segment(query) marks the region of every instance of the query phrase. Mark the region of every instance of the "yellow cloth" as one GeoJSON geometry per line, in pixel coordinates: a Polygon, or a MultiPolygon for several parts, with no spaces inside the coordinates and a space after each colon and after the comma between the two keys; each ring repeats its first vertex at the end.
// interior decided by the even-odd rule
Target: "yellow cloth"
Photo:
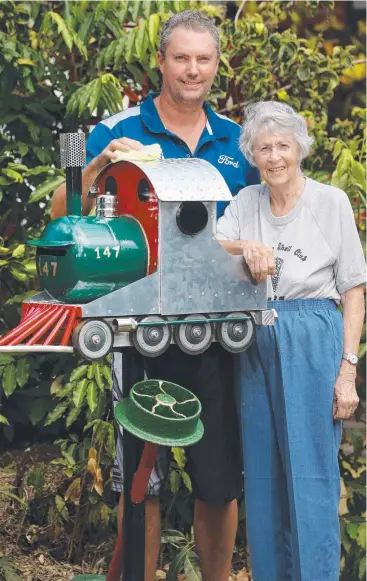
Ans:
{"type": "Polygon", "coordinates": [[[156,161],[162,157],[162,151],[161,147],[158,143],[153,145],[144,146],[138,150],[131,150],[127,152],[117,151],[115,152],[116,156],[112,161],[114,163],[121,161],[143,161],[141,162],[156,161]]]}

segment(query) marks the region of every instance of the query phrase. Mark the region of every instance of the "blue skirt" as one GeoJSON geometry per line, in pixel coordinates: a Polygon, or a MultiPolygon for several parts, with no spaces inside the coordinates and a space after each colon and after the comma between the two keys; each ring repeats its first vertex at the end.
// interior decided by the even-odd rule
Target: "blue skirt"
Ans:
{"type": "Polygon", "coordinates": [[[245,481],[246,519],[252,569],[254,581],[339,581],[340,537],[338,514],[340,491],[340,478],[338,464],[338,452],[341,436],[341,422],[333,422],[332,409],[334,384],[340,367],[343,343],[342,317],[333,300],[308,300],[274,301],[268,306],[277,310],[278,318],[274,326],[258,328],[256,341],[239,358],[239,401],[245,481]]]}

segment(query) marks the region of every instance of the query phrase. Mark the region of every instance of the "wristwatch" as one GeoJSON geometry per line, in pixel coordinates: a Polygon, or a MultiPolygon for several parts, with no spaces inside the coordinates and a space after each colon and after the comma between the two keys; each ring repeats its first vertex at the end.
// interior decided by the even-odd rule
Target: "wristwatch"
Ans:
{"type": "Polygon", "coordinates": [[[342,359],[346,360],[347,361],[353,365],[357,365],[358,361],[358,357],[357,354],[353,353],[343,352],[342,359]]]}

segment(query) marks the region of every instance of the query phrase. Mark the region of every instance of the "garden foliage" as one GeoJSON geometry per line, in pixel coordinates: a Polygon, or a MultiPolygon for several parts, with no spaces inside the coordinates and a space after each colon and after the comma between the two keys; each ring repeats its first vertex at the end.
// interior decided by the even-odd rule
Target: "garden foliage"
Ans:
{"type": "MultiPolygon", "coordinates": [[[[220,28],[222,48],[218,74],[209,101],[221,112],[240,122],[243,105],[253,100],[276,99],[290,104],[303,114],[315,139],[314,151],[305,164],[305,172],[313,178],[344,188],[354,206],[357,224],[362,234],[365,229],[365,106],[363,92],[353,91],[353,86],[360,87],[363,46],[362,29],[347,47],[339,42],[333,2],[262,2],[235,3],[234,18],[226,18],[226,3],[167,1],[82,1],[2,2],[0,8],[0,196],[0,334],[18,324],[20,300],[35,293],[38,285],[33,251],[25,244],[27,239],[38,235],[48,220],[50,195],[63,182],[64,174],[59,168],[58,136],[60,132],[82,129],[86,132],[102,118],[139,103],[150,91],[159,89],[156,52],[160,24],[173,13],[191,7],[198,7],[213,17],[220,28]],[[349,89],[347,106],[340,107],[344,117],[330,119],[329,111],[346,91],[346,85],[349,89]],[[301,29],[304,17],[311,23],[308,31],[301,29]],[[334,25],[335,37],[329,34],[334,25]]],[[[110,397],[111,381],[108,361],[88,365],[68,356],[16,357],[0,354],[0,440],[3,446],[26,444],[35,440],[58,440],[61,455],[56,461],[68,482],[48,503],[49,513],[57,524],[53,531],[70,530],[68,557],[76,557],[78,544],[88,530],[103,529],[116,521],[109,492],[114,443],[110,397]]],[[[365,461],[361,454],[361,442],[350,433],[347,437],[355,445],[353,456],[340,455],[344,494],[341,512],[344,578],[353,581],[365,578],[365,541],[363,511],[365,461]]],[[[164,502],[165,527],[190,531],[192,515],[188,495],[191,485],[184,468],[184,457],[176,450],[164,502]]],[[[194,575],[197,568],[192,543],[170,530],[165,536],[181,555],[175,559],[177,573],[181,565],[194,575]]],[[[42,473],[33,479],[42,494],[42,473]]],[[[359,378],[362,387],[365,370],[361,366],[359,378]]],[[[365,342],[360,351],[365,354],[365,342]]]]}

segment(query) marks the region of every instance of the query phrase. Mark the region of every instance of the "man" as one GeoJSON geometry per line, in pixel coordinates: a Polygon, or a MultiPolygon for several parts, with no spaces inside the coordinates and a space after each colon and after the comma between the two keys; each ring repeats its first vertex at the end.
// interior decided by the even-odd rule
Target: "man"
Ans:
{"type": "MultiPolygon", "coordinates": [[[[117,114],[98,124],[87,141],[87,159],[89,163],[83,173],[83,209],[87,214],[95,201],[87,199],[87,192],[98,174],[116,155],[116,151],[128,151],[159,142],[165,158],[199,157],[210,162],[220,171],[233,194],[237,193],[241,188],[257,180],[257,174],[249,179],[250,168],[238,148],[240,128],[237,124],[215,113],[204,100],[212,85],[218,66],[220,51],[219,33],[211,20],[198,11],[185,11],[170,18],[163,26],[161,33],[158,60],[162,78],[161,93],[151,95],[140,105],[117,114]]],[[[145,367],[148,377],[170,380],[186,387],[197,394],[203,406],[202,417],[205,429],[202,441],[187,450],[188,463],[187,470],[191,477],[195,499],[194,520],[194,533],[204,581],[228,581],[237,525],[237,500],[241,493],[242,479],[239,451],[239,437],[234,399],[233,357],[217,344],[213,344],[204,354],[196,356],[185,355],[177,346],[171,346],[166,353],[155,359],[146,360],[145,367]]],[[[164,464],[161,459],[151,477],[146,506],[147,537],[146,564],[146,581],[154,581],[160,542],[160,510],[157,496],[164,464]]],[[[66,213],[65,186],[61,186],[54,194],[51,215],[54,219],[66,213]]],[[[113,473],[114,489],[123,492],[121,433],[117,443],[117,460],[113,473]]],[[[114,370],[114,398],[121,399],[121,367],[119,358],[115,355],[114,370]]],[[[218,204],[218,215],[223,213],[225,204],[218,204]]],[[[122,500],[118,521],[122,521],[122,500]]]]}

